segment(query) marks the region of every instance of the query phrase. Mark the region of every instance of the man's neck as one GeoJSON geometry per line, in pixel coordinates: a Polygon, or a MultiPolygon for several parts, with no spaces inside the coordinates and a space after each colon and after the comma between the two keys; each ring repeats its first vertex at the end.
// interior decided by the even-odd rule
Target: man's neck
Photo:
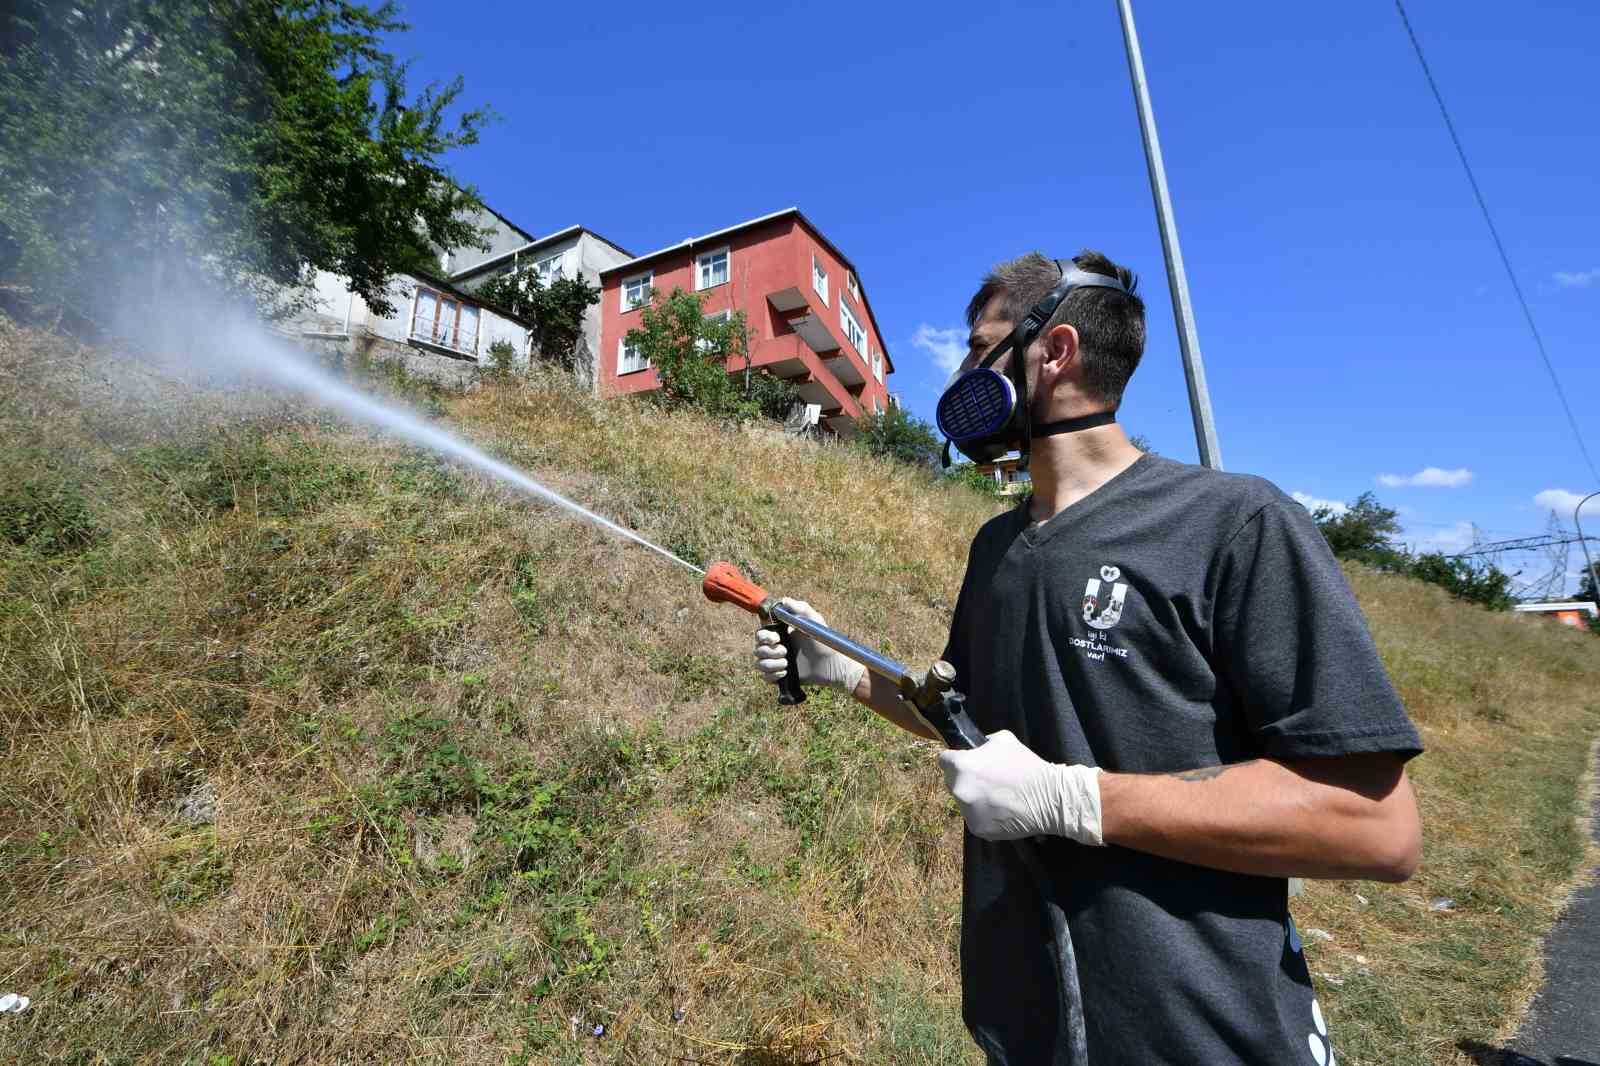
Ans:
{"type": "Polygon", "coordinates": [[[1085,497],[1132,465],[1143,454],[1129,442],[1120,425],[1114,423],[1095,428],[1033,439],[1031,443],[1030,474],[1033,493],[1029,516],[1036,522],[1046,521],[1085,497]]]}

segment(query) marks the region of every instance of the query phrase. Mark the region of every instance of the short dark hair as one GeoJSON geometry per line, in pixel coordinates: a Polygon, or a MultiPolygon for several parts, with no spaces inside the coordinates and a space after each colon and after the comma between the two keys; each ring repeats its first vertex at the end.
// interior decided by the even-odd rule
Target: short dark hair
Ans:
{"type": "MultiPolygon", "coordinates": [[[[1142,357],[1145,340],[1144,303],[1135,293],[1138,278],[1128,268],[1115,264],[1099,251],[1085,250],[1071,260],[1082,270],[1120,279],[1128,293],[1101,287],[1078,288],[1070,291],[1040,334],[1062,323],[1072,325],[1079,333],[1087,387],[1115,408],[1120,405],[1126,385],[1142,357]]],[[[1035,251],[992,268],[967,306],[966,316],[969,328],[975,325],[994,296],[1003,295],[1006,319],[1014,325],[1021,322],[1029,310],[1059,282],[1062,273],[1054,261],[1035,251]]]]}

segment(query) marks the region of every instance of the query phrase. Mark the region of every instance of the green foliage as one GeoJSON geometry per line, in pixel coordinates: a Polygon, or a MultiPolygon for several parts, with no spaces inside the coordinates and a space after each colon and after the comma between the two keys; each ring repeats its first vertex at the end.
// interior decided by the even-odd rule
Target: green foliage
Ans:
{"type": "Polygon", "coordinates": [[[1138,450],[1147,454],[1153,455],[1158,454],[1149,442],[1148,438],[1140,434],[1134,434],[1129,436],[1129,443],[1138,450]]]}
{"type": "Polygon", "coordinates": [[[897,405],[892,405],[881,413],[868,415],[856,420],[857,433],[851,443],[871,454],[914,466],[931,470],[938,463],[940,455],[940,442],[932,426],[897,405]]]}
{"type": "Polygon", "coordinates": [[[947,484],[960,486],[988,498],[998,498],[1000,494],[1000,486],[991,475],[983,473],[974,463],[962,462],[952,466],[943,476],[943,481],[947,484]]]}
{"type": "Polygon", "coordinates": [[[509,377],[512,371],[515,359],[515,347],[507,340],[497,340],[489,346],[488,353],[494,376],[501,378],[509,377]]]}
{"type": "Polygon", "coordinates": [[[542,358],[564,369],[575,368],[585,311],[600,301],[600,290],[581,277],[559,277],[547,285],[536,271],[524,270],[490,279],[475,290],[474,295],[487,302],[499,306],[532,323],[533,343],[542,358]]]}
{"type": "Polygon", "coordinates": [[[1493,565],[1462,558],[1452,558],[1436,552],[1413,554],[1396,544],[1393,539],[1400,531],[1397,512],[1378,503],[1373,493],[1365,492],[1341,514],[1328,507],[1317,508],[1311,515],[1337,557],[1354,560],[1384,571],[1401,574],[1442,587],[1458,598],[1496,610],[1509,610],[1515,601],[1509,591],[1511,578],[1493,565]]]}
{"type": "Polygon", "coordinates": [[[101,534],[79,483],[70,477],[45,475],[24,478],[15,482],[0,483],[0,539],[31,550],[43,556],[55,556],[84,549],[92,545],[101,534]]]}
{"type": "Polygon", "coordinates": [[[234,439],[220,438],[204,442],[163,444],[139,448],[132,453],[132,464],[163,486],[168,508],[176,519],[206,518],[238,506],[243,500],[253,501],[259,514],[284,517],[316,509],[325,502],[349,496],[365,486],[367,475],[310,445],[297,442],[283,448],[269,446],[262,437],[250,433],[234,439]]]}
{"type": "Polygon", "coordinates": [[[189,280],[172,276],[182,262],[221,292],[265,303],[316,268],[340,274],[381,315],[393,311],[388,285],[395,274],[436,260],[431,247],[462,247],[484,239],[466,212],[479,201],[439,169],[442,154],[474,142],[487,113],[470,109],[449,123],[462,83],[428,87],[407,100],[404,65],[383,49],[405,27],[391,2],[372,7],[350,0],[176,0],[159,4],[106,0],[18,0],[0,18],[0,164],[0,289],[23,294],[25,309],[66,312],[100,327],[97,307],[128,307],[189,280]],[[121,277],[130,264],[139,264],[136,280],[121,277]],[[150,291],[120,291],[120,280],[150,291]]]}
{"type": "Polygon", "coordinates": [[[1392,539],[1400,533],[1396,510],[1380,505],[1372,492],[1364,492],[1342,514],[1329,507],[1321,507],[1312,512],[1312,516],[1336,556],[1359,561],[1384,569],[1397,569],[1404,555],[1392,539]]]}
{"type": "Polygon", "coordinates": [[[1510,577],[1491,564],[1477,563],[1473,559],[1447,557],[1440,553],[1432,552],[1410,557],[1402,572],[1417,579],[1441,586],[1458,598],[1480,604],[1492,610],[1509,610],[1516,600],[1509,594],[1510,577]]]}
{"type": "Polygon", "coordinates": [[[664,299],[653,289],[650,304],[641,314],[641,327],[627,333],[626,342],[647,358],[658,374],[661,386],[653,396],[670,409],[693,408],[730,421],[743,422],[759,417],[781,419],[795,400],[794,386],[759,370],[730,375],[725,367],[730,358],[743,358],[748,350],[748,324],[744,312],[736,311],[725,320],[710,320],[704,315],[700,296],[676,288],[664,299]]]}

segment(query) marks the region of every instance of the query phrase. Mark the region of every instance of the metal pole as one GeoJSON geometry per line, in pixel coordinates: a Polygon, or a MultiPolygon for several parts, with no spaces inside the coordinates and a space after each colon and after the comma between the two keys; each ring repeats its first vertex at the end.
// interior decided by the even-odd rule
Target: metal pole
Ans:
{"type": "Polygon", "coordinates": [[[1596,605],[1600,607],[1600,577],[1597,572],[1581,527],[1579,512],[1584,503],[1595,496],[1600,495],[1600,491],[1596,491],[1583,498],[1576,506],[1574,512],[1574,519],[1578,534],[1579,542],[1583,549],[1592,584],[1596,605]]]}
{"type": "Polygon", "coordinates": [[[1198,339],[1189,298],[1187,283],[1139,46],[1129,0],[1117,0],[1127,55],[1159,226],[1201,463],[1207,467],[1221,470],[1222,466],[1198,339]]]}

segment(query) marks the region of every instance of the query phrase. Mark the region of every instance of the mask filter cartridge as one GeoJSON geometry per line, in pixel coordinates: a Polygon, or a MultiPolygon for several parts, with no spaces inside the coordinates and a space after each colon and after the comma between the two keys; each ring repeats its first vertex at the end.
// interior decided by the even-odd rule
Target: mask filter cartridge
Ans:
{"type": "Polygon", "coordinates": [[[1015,411],[1017,400],[1015,387],[1005,375],[988,368],[977,368],[958,375],[942,395],[936,407],[936,422],[941,432],[958,445],[997,433],[1005,427],[1015,411]]]}

